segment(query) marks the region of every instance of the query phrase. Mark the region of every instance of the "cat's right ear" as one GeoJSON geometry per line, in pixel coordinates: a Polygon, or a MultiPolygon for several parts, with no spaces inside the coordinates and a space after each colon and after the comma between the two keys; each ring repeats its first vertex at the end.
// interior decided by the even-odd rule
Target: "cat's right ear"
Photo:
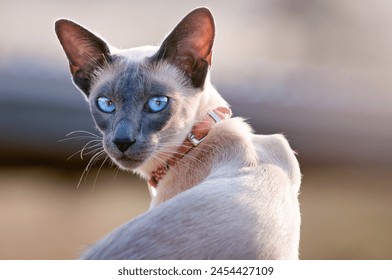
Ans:
{"type": "Polygon", "coordinates": [[[55,22],[55,31],[69,61],[70,69],[75,84],[88,96],[90,91],[91,81],[95,71],[105,65],[110,59],[110,53],[108,45],[101,39],[83,27],[67,19],[60,19],[55,22]]]}

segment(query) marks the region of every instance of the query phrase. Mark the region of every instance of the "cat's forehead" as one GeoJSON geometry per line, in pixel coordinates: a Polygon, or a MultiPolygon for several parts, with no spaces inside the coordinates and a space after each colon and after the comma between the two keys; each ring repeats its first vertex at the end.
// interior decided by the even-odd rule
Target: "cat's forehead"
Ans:
{"type": "Polygon", "coordinates": [[[150,86],[155,87],[159,86],[176,91],[183,91],[187,84],[183,74],[180,73],[177,68],[163,61],[156,63],[151,63],[150,58],[155,54],[159,47],[140,47],[127,50],[118,50],[114,52],[112,61],[96,73],[96,78],[93,84],[92,92],[99,90],[101,88],[106,88],[109,86],[113,88],[122,89],[133,87],[135,90],[144,88],[150,86]]]}
{"type": "Polygon", "coordinates": [[[92,90],[93,91],[102,87],[107,87],[107,84],[111,84],[112,86],[122,80],[127,79],[134,79],[136,76],[141,74],[140,68],[145,65],[145,61],[149,56],[154,54],[153,50],[149,48],[133,48],[135,49],[123,50],[113,50],[111,57],[111,61],[98,70],[95,74],[95,79],[92,90]]]}

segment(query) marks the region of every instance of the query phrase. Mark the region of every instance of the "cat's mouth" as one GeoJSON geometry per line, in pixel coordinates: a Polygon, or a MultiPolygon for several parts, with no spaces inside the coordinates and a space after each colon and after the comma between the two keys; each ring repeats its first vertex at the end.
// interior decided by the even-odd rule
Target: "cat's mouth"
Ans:
{"type": "Polygon", "coordinates": [[[123,151],[121,151],[119,147],[115,145],[111,141],[103,140],[104,148],[107,154],[115,164],[124,169],[128,170],[132,170],[136,169],[146,162],[150,156],[154,149],[148,146],[144,145],[139,145],[136,142],[135,145],[123,151]]]}
{"type": "Polygon", "coordinates": [[[151,153],[147,151],[142,152],[140,151],[133,153],[131,151],[127,151],[123,153],[121,153],[117,151],[113,151],[107,150],[107,153],[114,162],[120,167],[127,170],[134,170],[136,169],[145,163],[150,157],[151,153]]]}
{"type": "Polygon", "coordinates": [[[121,167],[123,168],[132,170],[135,169],[140,166],[145,162],[146,158],[139,158],[127,156],[128,155],[124,154],[114,159],[117,164],[121,167]]]}

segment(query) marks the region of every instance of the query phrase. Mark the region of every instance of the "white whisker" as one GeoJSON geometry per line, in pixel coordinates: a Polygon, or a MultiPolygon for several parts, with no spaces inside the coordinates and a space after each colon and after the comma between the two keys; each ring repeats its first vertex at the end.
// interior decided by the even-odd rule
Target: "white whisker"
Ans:
{"type": "Polygon", "coordinates": [[[102,144],[100,143],[87,147],[85,147],[80,151],[80,155],[81,159],[83,159],[83,155],[87,155],[92,154],[101,149],[103,149],[102,144]],[[85,151],[88,150],[90,151],[85,151]]]}
{"type": "Polygon", "coordinates": [[[98,177],[99,174],[102,168],[105,163],[109,158],[106,154],[105,157],[105,158],[99,168],[95,177],[94,183],[93,186],[93,190],[91,191],[94,191],[98,177]]]}
{"type": "Polygon", "coordinates": [[[82,178],[87,178],[89,171],[91,167],[95,162],[98,159],[103,155],[105,154],[105,151],[103,150],[99,152],[98,152],[94,155],[92,157],[89,161],[87,165],[83,171],[83,172],[80,178],[78,183],[77,188],[79,188],[82,180],[84,179],[82,178]]]}
{"type": "Polygon", "coordinates": [[[77,131],[73,131],[67,134],[66,137],[68,137],[74,134],[79,133],[83,133],[91,136],[97,138],[101,139],[102,137],[91,132],[86,131],[82,130],[75,130],[77,131]]]}

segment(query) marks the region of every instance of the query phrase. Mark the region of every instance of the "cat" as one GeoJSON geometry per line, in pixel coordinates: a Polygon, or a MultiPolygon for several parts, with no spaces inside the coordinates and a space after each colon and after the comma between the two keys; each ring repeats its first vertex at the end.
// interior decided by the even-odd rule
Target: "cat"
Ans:
{"type": "Polygon", "coordinates": [[[209,9],[202,7],[194,10],[184,17],[159,47],[151,46],[120,50],[108,45],[104,40],[78,24],[66,19],[56,20],[55,31],[68,59],[73,81],[87,99],[96,125],[103,138],[103,147],[113,162],[123,169],[133,171],[148,181],[149,189],[153,191],[150,209],[146,212],[116,229],[82,254],[82,259],[298,259],[300,232],[300,213],[298,197],[301,180],[299,164],[285,137],[281,135],[254,135],[250,126],[242,118],[232,117],[228,104],[211,84],[210,71],[215,30],[214,19],[209,9]]]}

